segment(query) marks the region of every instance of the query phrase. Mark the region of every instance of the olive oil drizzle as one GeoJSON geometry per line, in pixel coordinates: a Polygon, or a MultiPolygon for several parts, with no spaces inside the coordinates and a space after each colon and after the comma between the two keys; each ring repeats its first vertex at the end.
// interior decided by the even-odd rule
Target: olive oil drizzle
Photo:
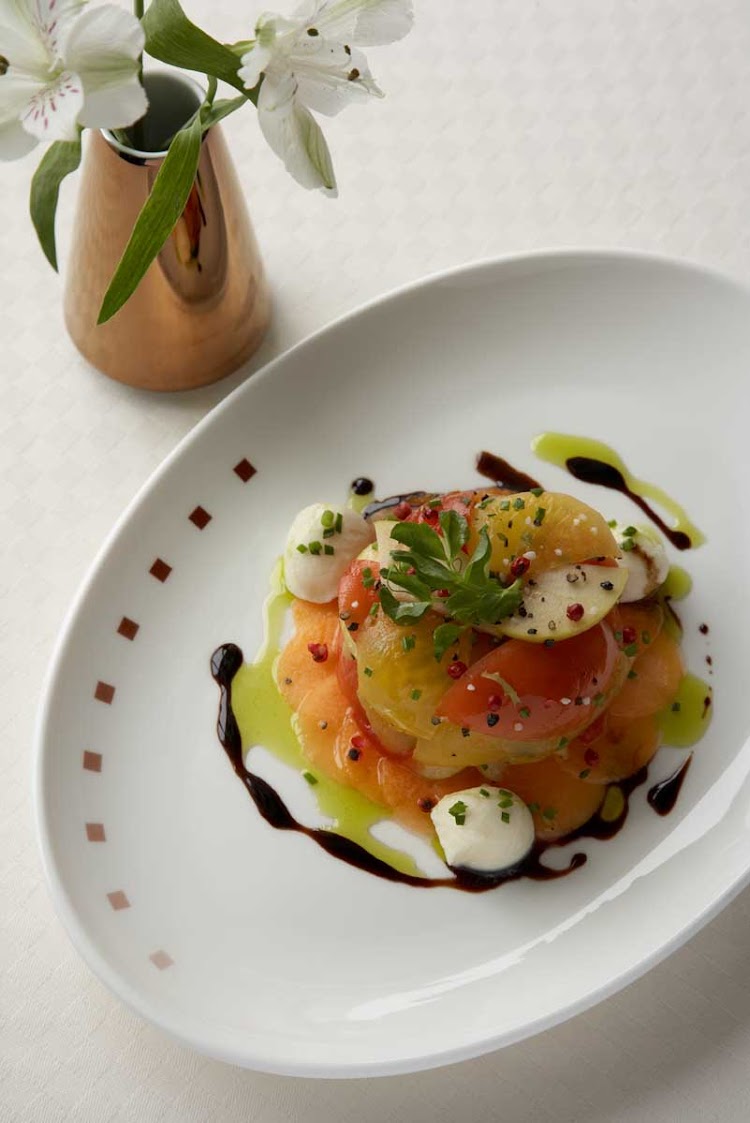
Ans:
{"type": "Polygon", "coordinates": [[[705,537],[688,516],[685,509],[660,488],[633,476],[617,453],[604,443],[592,439],[551,432],[547,432],[532,440],[532,450],[541,459],[566,469],[577,479],[618,491],[627,496],[648,516],[677,549],[684,550],[697,547],[705,542],[705,537]],[[670,527],[647,500],[651,500],[671,515],[674,525],[670,527]]]}

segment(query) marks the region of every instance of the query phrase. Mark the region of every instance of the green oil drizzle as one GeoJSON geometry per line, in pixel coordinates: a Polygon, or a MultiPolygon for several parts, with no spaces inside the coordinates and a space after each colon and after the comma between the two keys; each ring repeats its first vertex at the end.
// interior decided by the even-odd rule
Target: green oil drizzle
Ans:
{"type": "Polygon", "coordinates": [[[679,601],[685,599],[691,591],[693,583],[692,578],[688,572],[680,566],[672,565],[669,570],[668,575],[660,590],[662,595],[672,600],[679,601]]]}
{"type": "Polygon", "coordinates": [[[688,673],[683,678],[676,696],[671,705],[664,710],[659,718],[664,744],[675,748],[687,748],[698,742],[703,736],[711,722],[713,708],[712,701],[712,688],[704,681],[692,673],[688,673]]]}
{"type": "Polygon", "coordinates": [[[541,459],[566,469],[568,459],[581,457],[599,461],[617,470],[622,476],[628,490],[635,495],[652,501],[669,513],[673,520],[673,530],[687,535],[694,548],[705,542],[705,537],[688,516],[685,509],[660,488],[632,475],[619,455],[607,445],[594,439],[550,432],[537,436],[532,442],[532,450],[541,459]]]}
{"type": "MultiPolygon", "coordinates": [[[[233,709],[240,729],[246,763],[253,746],[263,746],[285,764],[303,773],[310,771],[310,764],[305,757],[296,731],[294,714],[277,688],[275,670],[281,647],[281,638],[285,617],[293,599],[283,584],[282,566],[280,561],[272,573],[270,593],[264,605],[264,643],[255,661],[240,668],[231,684],[233,709]]],[[[314,791],[321,814],[333,821],[332,828],[400,872],[419,876],[421,872],[411,857],[376,840],[370,831],[376,824],[390,818],[388,811],[360,794],[316,771],[314,791]]]]}

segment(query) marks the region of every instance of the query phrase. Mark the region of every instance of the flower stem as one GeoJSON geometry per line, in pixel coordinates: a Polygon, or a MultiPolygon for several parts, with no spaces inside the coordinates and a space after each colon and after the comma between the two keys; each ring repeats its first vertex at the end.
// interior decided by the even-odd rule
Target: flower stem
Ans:
{"type": "MultiPolygon", "coordinates": [[[[139,150],[142,149],[144,142],[144,132],[141,118],[132,127],[132,142],[134,147],[139,150]]],[[[133,0],[133,8],[135,17],[139,20],[143,19],[145,8],[145,0],[133,0]]],[[[143,87],[143,54],[141,53],[138,62],[138,80],[143,87]]]]}
{"type": "Polygon", "coordinates": [[[212,75],[208,75],[208,83],[206,97],[206,103],[209,107],[212,106],[214,101],[217,90],[217,79],[212,75]]]}

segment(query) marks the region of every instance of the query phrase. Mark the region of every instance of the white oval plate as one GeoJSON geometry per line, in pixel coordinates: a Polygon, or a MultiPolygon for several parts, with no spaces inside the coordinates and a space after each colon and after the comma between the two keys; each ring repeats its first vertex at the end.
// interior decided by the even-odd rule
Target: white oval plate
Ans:
{"type": "MultiPolygon", "coordinates": [[[[80,591],[55,655],[39,725],[36,795],[44,863],[57,908],[82,956],[111,989],[141,1014],[201,1051],[240,1065],[292,1075],[347,1076],[404,1072],[469,1058],[547,1028],[612,993],[670,952],[722,907],[746,881],[750,864],[750,803],[747,684],[750,618],[744,560],[748,555],[750,292],[716,275],[668,261],[617,254],[558,253],[501,261],[454,272],[392,295],[320,332],[243,385],[191,433],[146,486],[116,527],[80,591]],[[260,819],[216,740],[217,691],[209,673],[209,655],[220,642],[234,640],[250,658],[261,640],[261,605],[292,514],[313,499],[341,500],[354,476],[373,476],[379,493],[472,485],[474,453],[485,447],[610,513],[632,518],[632,508],[615,493],[588,488],[531,455],[530,438],[547,428],[597,437],[616,447],[634,472],[661,485],[686,505],[709,541],[687,559],[696,586],[683,611],[689,661],[700,674],[709,650],[715,665],[715,722],[695,756],[676,810],[666,819],[653,813],[639,789],[624,830],[611,842],[587,842],[588,864],[571,876],[548,884],[521,881],[479,896],[386,883],[330,858],[303,836],[273,831],[260,819]]],[[[291,773],[283,793],[312,816],[312,793],[291,773]]],[[[664,748],[651,772],[664,777],[683,756],[664,748]]]]}

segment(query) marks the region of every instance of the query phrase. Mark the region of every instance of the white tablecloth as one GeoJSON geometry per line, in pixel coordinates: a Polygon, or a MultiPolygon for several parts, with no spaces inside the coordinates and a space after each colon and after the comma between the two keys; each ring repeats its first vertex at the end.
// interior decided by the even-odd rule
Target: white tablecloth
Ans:
{"type": "MultiPolygon", "coordinates": [[[[500,254],[554,246],[632,247],[688,257],[750,280],[750,7],[742,0],[420,0],[414,34],[395,47],[371,51],[370,62],[388,97],[325,123],[341,186],[337,202],[299,189],[264,145],[251,110],[226,124],[273,286],[276,315],[260,355],[238,375],[206,391],[158,397],[113,384],[85,365],[66,337],[61,315],[61,286],[39,253],[27,216],[27,188],[35,157],[0,169],[0,513],[0,1115],[3,1120],[157,1121],[400,1121],[509,1120],[602,1121],[745,1120],[750,1118],[750,898],[747,892],[679,953],[623,992],[557,1029],[485,1059],[417,1076],[349,1083],[290,1080],[244,1072],[194,1055],[124,1009],[81,963],[57,920],[41,877],[30,800],[31,737],[41,680],[64,611],[104,534],[140,484],[200,417],[258,366],[323,324],[378,294],[443,268],[500,254]]],[[[249,37],[256,7],[232,0],[184,0],[190,15],[221,38],[249,37]]],[[[64,188],[59,227],[63,251],[68,241],[75,183],[64,188]]]]}

